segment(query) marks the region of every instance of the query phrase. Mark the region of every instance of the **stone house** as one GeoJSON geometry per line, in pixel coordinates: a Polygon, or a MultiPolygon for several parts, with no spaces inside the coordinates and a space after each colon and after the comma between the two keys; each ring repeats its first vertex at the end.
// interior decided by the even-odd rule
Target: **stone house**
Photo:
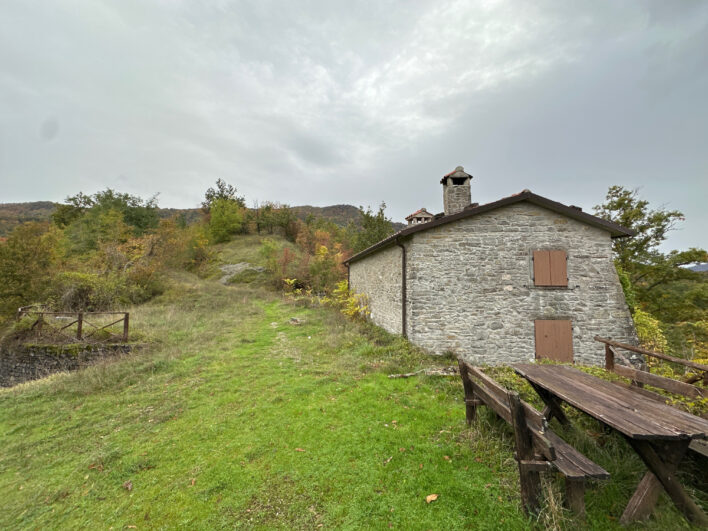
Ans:
{"type": "Polygon", "coordinates": [[[524,362],[540,357],[595,365],[604,362],[604,347],[592,339],[596,334],[636,345],[636,333],[612,259],[611,238],[631,237],[634,231],[586,213],[578,207],[565,205],[526,191],[483,205],[471,202],[471,176],[459,167],[442,178],[444,213],[433,216],[430,221],[413,224],[346,260],[351,290],[368,296],[372,322],[393,333],[402,334],[421,347],[438,354],[450,351],[477,364],[524,362]]]}

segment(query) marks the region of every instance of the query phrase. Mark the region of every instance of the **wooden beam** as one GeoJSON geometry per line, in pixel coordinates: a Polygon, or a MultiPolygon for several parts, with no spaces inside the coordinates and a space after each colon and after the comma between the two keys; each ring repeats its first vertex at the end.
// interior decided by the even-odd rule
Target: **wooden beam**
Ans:
{"type": "Polygon", "coordinates": [[[463,385],[465,395],[466,413],[466,421],[468,426],[472,424],[476,417],[476,410],[479,400],[475,398],[473,387],[469,377],[467,365],[462,359],[458,359],[459,370],[463,385]]]}
{"type": "Polygon", "coordinates": [[[523,460],[519,459],[518,461],[520,467],[528,471],[541,472],[549,472],[555,469],[551,463],[551,462],[543,460],[523,460]]]}
{"type": "Polygon", "coordinates": [[[708,371],[708,366],[697,363],[692,361],[674,357],[661,353],[654,352],[649,350],[618,342],[605,338],[599,336],[595,336],[594,339],[599,342],[621,348],[641,354],[654,357],[676,363],[702,371],[708,371]]]}
{"type": "Polygon", "coordinates": [[[560,400],[545,389],[529,381],[530,384],[542,399],[548,408],[548,410],[553,417],[557,418],[562,425],[569,425],[570,423],[562,409],[560,400]]]}
{"type": "MultiPolygon", "coordinates": [[[[473,374],[477,377],[482,376],[485,384],[481,384],[470,378],[469,379],[474,397],[481,400],[500,417],[511,425],[511,413],[509,407],[505,402],[508,398],[499,397],[499,390],[503,390],[505,397],[507,396],[507,391],[493,380],[484,374],[479,369],[474,368],[463,362],[465,366],[467,375],[473,374]],[[489,390],[494,387],[494,391],[489,390]]],[[[527,422],[537,449],[547,460],[552,461],[556,459],[556,453],[553,445],[544,434],[547,424],[546,420],[530,405],[522,401],[522,407],[525,412],[527,422]]]]}
{"type": "Polygon", "coordinates": [[[586,513],[584,496],[585,490],[585,479],[579,479],[565,478],[565,506],[579,516],[584,517],[586,513]]]}
{"type": "Polygon", "coordinates": [[[702,527],[708,527],[708,517],[686,493],[675,476],[677,465],[687,450],[690,441],[682,441],[663,444],[665,459],[660,458],[651,443],[647,441],[628,438],[628,441],[663,487],[676,506],[690,522],[702,527]]]}
{"type": "Polygon", "coordinates": [[[611,346],[605,343],[605,369],[608,371],[613,371],[615,363],[614,358],[614,352],[611,346]]]}
{"type": "Polygon", "coordinates": [[[700,389],[692,385],[680,381],[631,368],[618,365],[614,367],[614,372],[619,375],[641,383],[651,385],[674,393],[683,395],[692,398],[702,398],[707,395],[700,389]]]}
{"type": "Polygon", "coordinates": [[[525,412],[518,394],[510,391],[508,398],[512,424],[514,429],[516,449],[518,459],[522,504],[528,514],[536,514],[540,508],[541,485],[539,472],[528,466],[522,466],[523,462],[534,461],[534,453],[531,433],[528,428],[525,412]]]}

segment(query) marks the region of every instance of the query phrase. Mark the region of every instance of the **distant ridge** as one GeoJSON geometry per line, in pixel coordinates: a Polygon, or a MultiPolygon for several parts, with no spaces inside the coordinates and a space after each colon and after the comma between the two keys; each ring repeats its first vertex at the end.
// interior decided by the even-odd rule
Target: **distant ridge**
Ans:
{"type": "Polygon", "coordinates": [[[687,268],[690,270],[696,272],[703,272],[708,271],[708,263],[701,263],[687,268]]]}
{"type": "MultiPolygon", "coordinates": [[[[38,202],[14,203],[0,203],[0,237],[6,236],[19,224],[31,221],[49,221],[53,213],[59,204],[48,201],[36,201],[38,202]]],[[[357,222],[360,216],[358,208],[348,204],[340,204],[321,207],[306,205],[291,207],[296,216],[303,221],[310,215],[323,218],[331,221],[342,227],[347,225],[351,221],[357,222]]],[[[160,218],[167,218],[184,213],[187,223],[197,222],[201,215],[201,210],[197,208],[190,209],[158,208],[160,218]]],[[[401,223],[393,223],[394,229],[399,230],[406,226],[401,223]]]]}

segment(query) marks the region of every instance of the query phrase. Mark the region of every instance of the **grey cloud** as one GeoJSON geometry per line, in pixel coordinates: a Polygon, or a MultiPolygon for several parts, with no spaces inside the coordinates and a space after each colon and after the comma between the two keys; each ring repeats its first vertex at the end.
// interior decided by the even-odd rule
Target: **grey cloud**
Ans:
{"type": "Polygon", "coordinates": [[[250,199],[271,199],[294,204],[375,204],[384,199],[397,220],[421,206],[441,210],[440,175],[462,163],[475,177],[473,188],[477,200],[492,200],[525,188],[587,208],[602,200],[608,184],[640,185],[648,199],[685,210],[689,222],[671,241],[674,246],[707,245],[701,230],[708,218],[701,205],[706,195],[708,112],[704,96],[708,91],[708,6],[700,2],[538,2],[534,3],[445,1],[383,2],[167,2],[138,0],[51,3],[20,0],[0,3],[0,201],[60,199],[68,194],[113,186],[146,196],[159,192],[164,206],[194,206],[205,190],[219,176],[235,184],[250,199]]]}

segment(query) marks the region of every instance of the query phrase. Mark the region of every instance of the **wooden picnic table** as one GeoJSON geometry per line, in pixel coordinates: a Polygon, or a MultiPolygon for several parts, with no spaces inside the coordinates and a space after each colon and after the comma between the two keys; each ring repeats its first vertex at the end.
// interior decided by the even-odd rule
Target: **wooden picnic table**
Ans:
{"type": "Polygon", "coordinates": [[[622,515],[621,522],[627,523],[649,516],[663,487],[679,510],[690,520],[699,525],[708,526],[708,517],[686,493],[678,481],[675,473],[692,440],[708,438],[708,421],[654,400],[650,400],[631,390],[567,366],[554,365],[516,364],[512,366],[518,374],[527,379],[546,405],[545,414],[548,418],[555,417],[563,424],[567,424],[568,420],[560,406],[560,401],[564,401],[621,433],[640,457],[648,469],[622,515]]]}

